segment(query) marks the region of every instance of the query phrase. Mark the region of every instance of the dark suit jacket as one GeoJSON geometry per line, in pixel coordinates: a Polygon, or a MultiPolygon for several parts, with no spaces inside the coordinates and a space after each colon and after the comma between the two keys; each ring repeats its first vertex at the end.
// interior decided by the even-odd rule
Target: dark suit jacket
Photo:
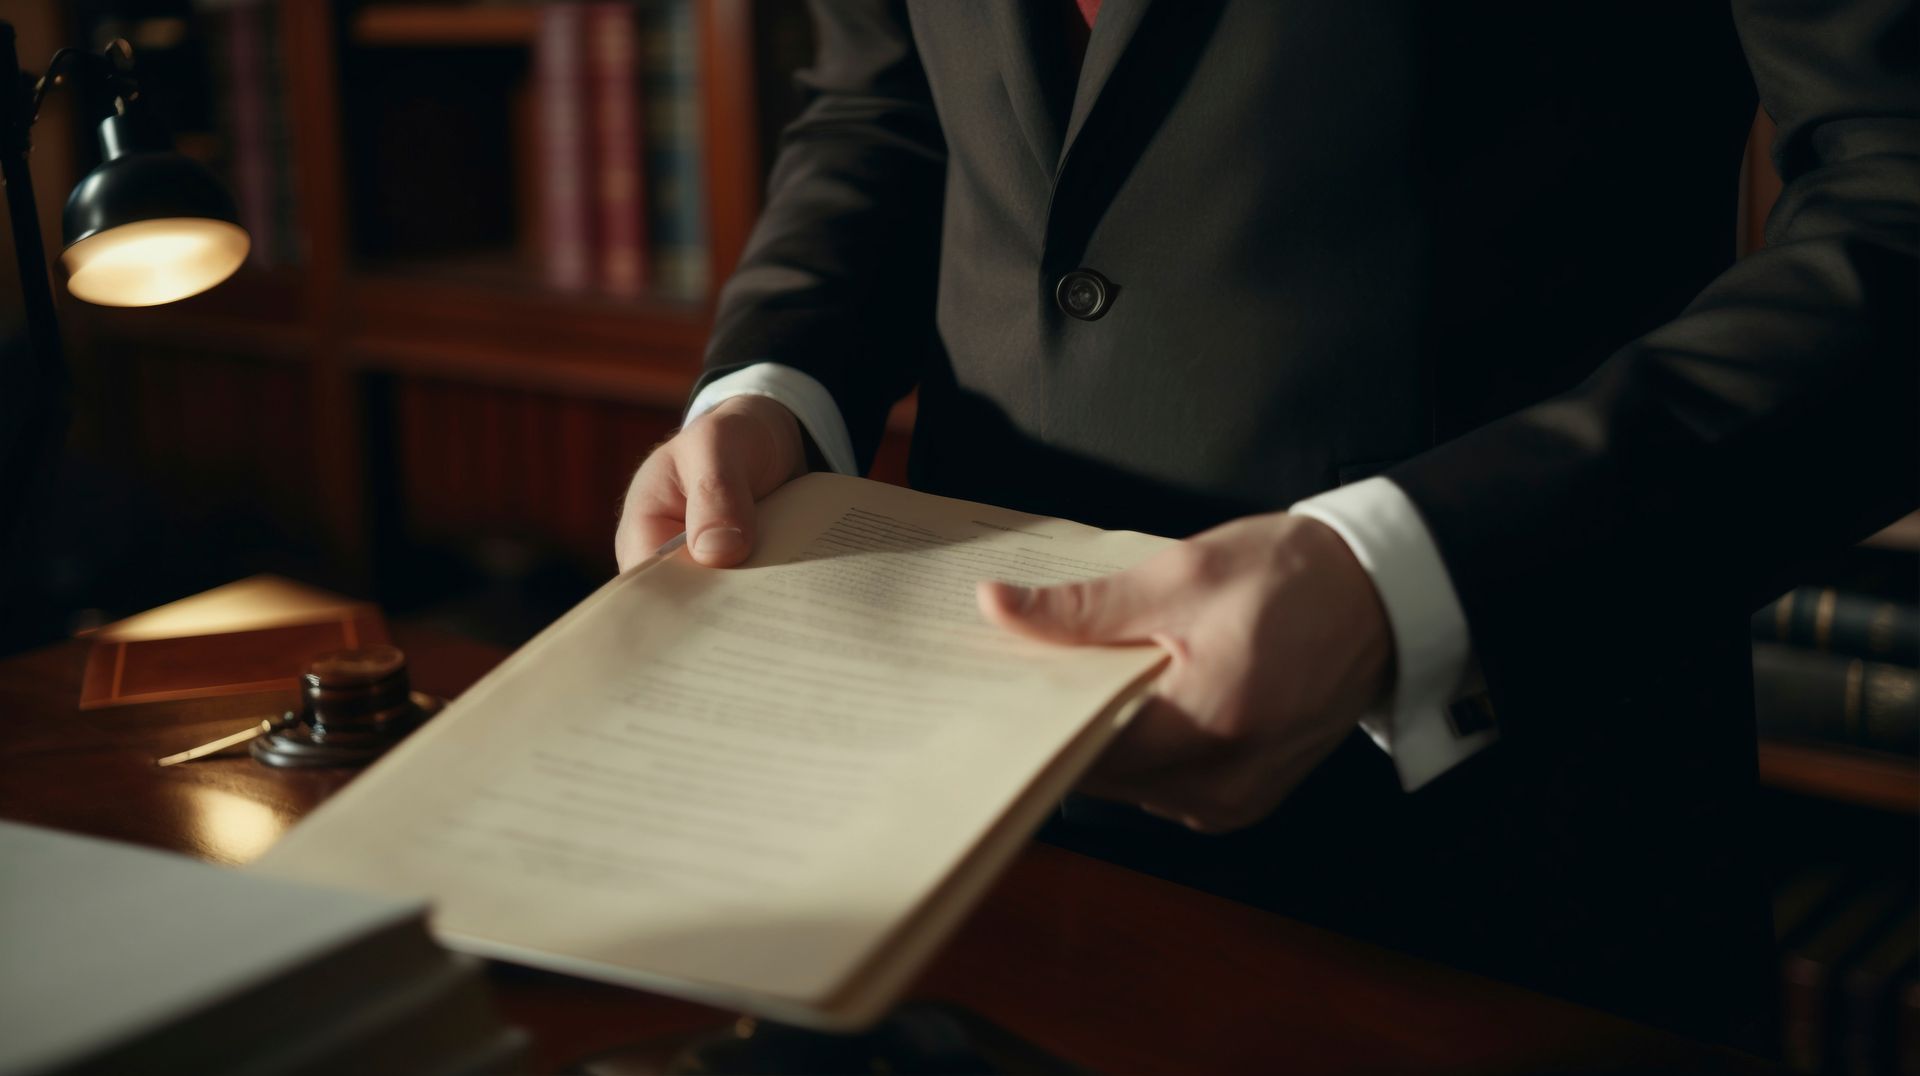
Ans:
{"type": "Polygon", "coordinates": [[[1749,832],[1754,766],[1746,618],[1808,555],[1853,541],[1916,503],[1916,222],[1920,220],[1920,111],[1913,9],[1899,0],[1493,5],[1228,0],[1106,0],[1075,86],[1066,71],[1062,0],[822,0],[810,106],[786,134],[763,217],[721,302],[707,376],[769,358],[807,370],[833,392],[867,461],[891,401],[920,386],[910,473],[922,489],[1176,536],[1383,470],[1411,496],[1433,533],[1463,604],[1503,733],[1498,745],[1415,796],[1401,793],[1373,748],[1350,744],[1266,826],[1212,842],[1154,829],[1083,830],[1087,847],[1362,934],[1696,1032],[1754,1042],[1770,976],[1749,832]],[[1763,251],[1733,265],[1737,171],[1757,86],[1781,132],[1773,154],[1786,183],[1763,251]],[[1066,317],[1053,295],[1058,279],[1082,266],[1114,283],[1110,311],[1094,322],[1066,317]]]}

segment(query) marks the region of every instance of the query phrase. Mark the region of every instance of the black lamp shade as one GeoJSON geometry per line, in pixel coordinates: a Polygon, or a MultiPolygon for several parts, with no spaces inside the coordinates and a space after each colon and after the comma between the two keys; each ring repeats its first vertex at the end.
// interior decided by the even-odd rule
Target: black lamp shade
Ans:
{"type": "Polygon", "coordinates": [[[75,187],[63,211],[64,262],[69,270],[69,290],[80,299],[107,305],[140,306],[169,302],[203,291],[225,280],[245,259],[250,244],[231,196],[205,167],[171,150],[170,141],[157,125],[136,113],[109,117],[100,127],[105,160],[75,187]]]}

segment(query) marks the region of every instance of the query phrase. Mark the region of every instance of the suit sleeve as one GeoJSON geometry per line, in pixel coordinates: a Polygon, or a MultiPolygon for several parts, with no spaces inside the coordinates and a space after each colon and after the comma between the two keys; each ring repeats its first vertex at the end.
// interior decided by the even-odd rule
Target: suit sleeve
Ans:
{"type": "Polygon", "coordinates": [[[826,387],[844,417],[861,471],[870,466],[889,406],[913,388],[931,332],[946,149],[902,4],[894,0],[818,0],[811,6],[818,45],[814,65],[798,77],[812,100],[786,132],[768,184],[767,202],[736,271],[722,291],[699,387],[753,363],[772,361],[797,369],[826,387]]]}
{"type": "Polygon", "coordinates": [[[1773,157],[1786,186],[1768,221],[1766,247],[1729,268],[1672,320],[1616,352],[1579,386],[1405,462],[1389,473],[1425,517],[1456,587],[1507,739],[1528,735],[1525,715],[1545,707],[1508,707],[1502,686],[1535,682],[1574,654],[1619,653],[1622,639],[1680,654],[1705,631],[1723,629],[1787,585],[1797,565],[1843,548],[1920,503],[1916,245],[1920,238],[1920,111],[1914,10],[1905,0],[1740,0],[1735,15],[1763,105],[1778,123],[1773,157]]]}

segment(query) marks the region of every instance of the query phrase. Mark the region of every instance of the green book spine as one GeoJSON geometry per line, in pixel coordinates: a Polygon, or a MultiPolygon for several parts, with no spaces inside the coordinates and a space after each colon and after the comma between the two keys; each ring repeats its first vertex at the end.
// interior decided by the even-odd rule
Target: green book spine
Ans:
{"type": "Polygon", "coordinates": [[[1754,644],[1756,722],[1761,735],[1834,744],[1920,756],[1920,670],[1771,643],[1754,644]]]}
{"type": "Polygon", "coordinates": [[[1828,588],[1802,587],[1790,592],[1753,615],[1752,628],[1754,639],[1906,666],[1920,666],[1920,606],[1828,588]]]}

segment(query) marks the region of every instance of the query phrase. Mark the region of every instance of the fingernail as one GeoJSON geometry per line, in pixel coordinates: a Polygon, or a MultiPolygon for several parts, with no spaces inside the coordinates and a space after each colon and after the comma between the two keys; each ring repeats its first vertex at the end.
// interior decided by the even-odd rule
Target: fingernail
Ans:
{"type": "Polygon", "coordinates": [[[1033,592],[1032,588],[1010,584],[1000,584],[1006,593],[1008,606],[1014,611],[1021,612],[1026,610],[1032,602],[1033,592]]]}
{"type": "Polygon", "coordinates": [[[744,551],[746,543],[743,530],[732,527],[708,528],[695,537],[692,550],[696,557],[704,561],[716,560],[744,551]]]}

